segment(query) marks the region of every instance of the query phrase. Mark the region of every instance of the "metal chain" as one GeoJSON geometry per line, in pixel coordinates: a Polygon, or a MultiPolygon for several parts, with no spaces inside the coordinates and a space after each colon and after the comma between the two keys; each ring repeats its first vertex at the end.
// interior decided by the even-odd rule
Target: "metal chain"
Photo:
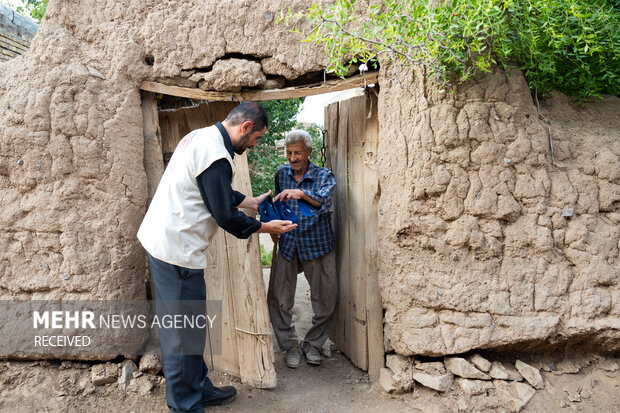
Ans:
{"type": "Polygon", "coordinates": [[[325,140],[327,132],[327,130],[323,129],[322,132],[322,139],[321,158],[321,166],[324,166],[326,161],[326,149],[325,140]]]}

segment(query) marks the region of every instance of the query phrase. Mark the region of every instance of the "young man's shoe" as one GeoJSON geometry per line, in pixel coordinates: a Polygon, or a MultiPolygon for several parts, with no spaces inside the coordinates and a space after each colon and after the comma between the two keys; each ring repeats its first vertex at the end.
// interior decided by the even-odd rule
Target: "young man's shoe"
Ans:
{"type": "Polygon", "coordinates": [[[323,358],[320,353],[320,352],[316,347],[309,343],[305,343],[303,349],[304,355],[305,353],[306,361],[310,364],[317,365],[321,365],[323,360],[323,358]]]}
{"type": "Polygon", "coordinates": [[[235,399],[237,392],[234,386],[224,386],[219,388],[215,386],[212,393],[201,401],[202,407],[219,406],[224,405],[231,402],[235,399]]]}
{"type": "Polygon", "coordinates": [[[299,346],[300,345],[295,345],[295,346],[288,350],[285,357],[285,361],[286,365],[290,368],[296,368],[300,366],[301,362],[302,355],[302,351],[299,346]]]}

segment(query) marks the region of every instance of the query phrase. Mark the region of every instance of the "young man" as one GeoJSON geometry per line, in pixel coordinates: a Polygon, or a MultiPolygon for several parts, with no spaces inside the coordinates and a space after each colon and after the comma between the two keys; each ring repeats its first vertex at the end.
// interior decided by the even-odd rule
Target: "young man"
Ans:
{"type": "MultiPolygon", "coordinates": [[[[158,314],[163,311],[204,312],[206,295],[204,273],[207,263],[204,251],[208,246],[211,238],[220,227],[239,238],[248,238],[253,232],[265,232],[276,236],[297,227],[289,221],[274,221],[262,223],[244,214],[236,208],[256,209],[269,193],[254,198],[248,197],[232,189],[231,183],[234,175],[233,157],[256,145],[258,139],[265,133],[268,123],[264,109],[258,103],[246,102],[234,108],[223,122],[190,133],[178,144],[164,173],[137,235],[147,252],[149,267],[152,276],[158,314]],[[193,306],[178,303],[199,303],[193,306]]],[[[234,400],[237,391],[231,386],[216,388],[207,377],[207,368],[203,359],[205,330],[187,332],[180,329],[159,329],[159,335],[164,375],[166,379],[166,399],[171,412],[203,412],[203,406],[221,405],[234,400]]]]}
{"type": "Polygon", "coordinates": [[[285,140],[287,157],[289,164],[280,167],[275,176],[275,191],[277,195],[273,200],[285,202],[299,217],[298,228],[283,235],[271,235],[275,243],[279,240],[279,249],[268,295],[268,302],[270,317],[280,348],[286,351],[285,361],[288,367],[295,368],[299,366],[303,354],[309,364],[319,365],[323,362],[319,349],[327,339],[333,323],[337,300],[338,288],[334,247],[335,237],[331,227],[332,191],[336,184],[335,178],[332,172],[308,161],[312,150],[312,139],[306,131],[294,130],[287,134],[285,140]],[[311,301],[314,314],[312,326],[300,344],[293,325],[291,311],[293,307],[297,276],[303,270],[311,288],[311,301]],[[302,200],[316,209],[313,214],[300,214],[299,204],[302,200]]]}

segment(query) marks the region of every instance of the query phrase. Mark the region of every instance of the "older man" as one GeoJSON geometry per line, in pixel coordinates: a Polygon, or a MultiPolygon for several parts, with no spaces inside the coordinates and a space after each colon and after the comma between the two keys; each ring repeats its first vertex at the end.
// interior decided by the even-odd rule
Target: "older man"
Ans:
{"type": "Polygon", "coordinates": [[[285,202],[297,215],[299,219],[298,227],[294,230],[281,235],[271,235],[275,242],[279,241],[279,252],[277,256],[268,294],[268,302],[271,321],[280,349],[287,351],[285,360],[288,367],[295,368],[299,366],[304,355],[309,364],[319,365],[323,362],[319,349],[327,339],[333,323],[337,300],[337,281],[335,255],[335,237],[331,225],[332,191],[336,184],[334,174],[326,168],[320,167],[310,162],[309,158],[312,151],[312,140],[309,134],[302,130],[294,130],[285,135],[286,153],[289,164],[280,167],[275,176],[275,191],[277,195],[274,200],[285,202]],[[293,307],[297,277],[302,270],[305,274],[311,289],[311,301],[314,314],[312,324],[303,341],[300,343],[293,324],[291,311],[293,307]],[[305,202],[312,207],[313,212],[304,214],[300,212],[300,202],[305,202]]]}

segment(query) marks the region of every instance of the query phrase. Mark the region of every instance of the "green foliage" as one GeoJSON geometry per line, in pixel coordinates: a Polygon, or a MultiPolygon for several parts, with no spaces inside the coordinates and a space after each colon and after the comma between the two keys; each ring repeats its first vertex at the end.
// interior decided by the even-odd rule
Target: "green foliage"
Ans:
{"type": "Polygon", "coordinates": [[[261,244],[260,246],[260,250],[261,262],[262,267],[269,267],[271,266],[272,256],[273,251],[269,251],[269,252],[265,251],[265,247],[261,244]]]}
{"type": "Polygon", "coordinates": [[[274,189],[274,175],[279,166],[287,163],[286,158],[278,156],[275,143],[278,140],[284,139],[285,133],[293,129],[303,129],[308,131],[313,138],[313,149],[311,161],[315,163],[319,162],[322,141],[321,134],[322,128],[318,125],[312,125],[306,128],[295,120],[303,102],[303,98],[285,100],[267,101],[261,102],[267,113],[269,121],[268,129],[255,148],[248,151],[248,161],[253,195],[256,196],[274,189]]]}
{"type": "Polygon", "coordinates": [[[284,158],[278,157],[274,141],[283,139],[285,133],[294,128],[296,122],[295,118],[300,109],[303,99],[299,98],[297,99],[269,101],[260,102],[267,113],[269,122],[269,126],[266,133],[258,142],[257,146],[248,152],[248,159],[252,189],[254,196],[262,194],[273,188],[273,178],[278,166],[285,162],[284,158]]]}
{"type": "Polygon", "coordinates": [[[306,36],[304,41],[323,45],[330,62],[328,70],[340,75],[346,73],[352,63],[368,63],[376,61],[393,61],[396,79],[400,69],[420,64],[444,84],[464,82],[478,71],[489,71],[493,63],[508,66],[518,62],[532,88],[544,92],[554,89],[573,95],[587,96],[620,93],[620,15],[617,0],[449,0],[443,3],[432,0],[388,0],[367,2],[363,0],[337,0],[331,5],[314,4],[303,13],[282,13],[281,20],[294,25],[297,18],[308,18],[312,25],[311,30],[292,29],[306,36]]]}
{"type": "Polygon", "coordinates": [[[43,18],[48,4],[48,0],[21,0],[23,5],[16,8],[16,11],[24,15],[30,16],[34,20],[39,24],[43,18]]]}
{"type": "Polygon", "coordinates": [[[505,2],[511,18],[507,22],[510,34],[504,43],[495,45],[498,54],[505,60],[511,56],[518,61],[531,88],[544,92],[556,89],[566,94],[586,97],[604,94],[620,94],[620,11],[609,2],[604,0],[530,0],[505,2]]]}

